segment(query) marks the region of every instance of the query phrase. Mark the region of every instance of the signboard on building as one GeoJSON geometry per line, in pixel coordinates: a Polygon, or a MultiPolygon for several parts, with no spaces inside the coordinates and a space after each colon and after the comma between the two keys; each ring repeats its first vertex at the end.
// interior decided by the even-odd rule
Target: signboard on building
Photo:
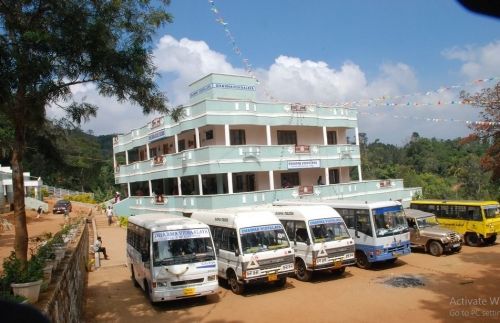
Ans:
{"type": "Polygon", "coordinates": [[[162,130],[155,132],[149,135],[148,138],[150,142],[161,138],[165,137],[165,130],[162,130]]]}
{"type": "Polygon", "coordinates": [[[314,168],[320,168],[320,160],[297,160],[295,161],[288,161],[287,164],[287,168],[290,169],[295,169],[314,168]]]}

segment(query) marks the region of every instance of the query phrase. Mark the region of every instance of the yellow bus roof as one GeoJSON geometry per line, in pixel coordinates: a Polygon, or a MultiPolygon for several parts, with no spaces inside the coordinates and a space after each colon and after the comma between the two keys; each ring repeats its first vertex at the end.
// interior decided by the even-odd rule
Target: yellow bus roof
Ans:
{"type": "Polygon", "coordinates": [[[426,204],[447,205],[461,205],[474,206],[493,205],[497,205],[500,203],[499,202],[491,200],[490,201],[468,200],[448,200],[428,199],[424,199],[422,200],[413,200],[409,203],[422,204],[426,204]]]}

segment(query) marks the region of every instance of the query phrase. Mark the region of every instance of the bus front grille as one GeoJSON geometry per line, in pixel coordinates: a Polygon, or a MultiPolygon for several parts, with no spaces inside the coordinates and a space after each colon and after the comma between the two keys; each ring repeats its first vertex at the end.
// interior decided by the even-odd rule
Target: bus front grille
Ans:
{"type": "Polygon", "coordinates": [[[179,286],[191,284],[202,283],[204,280],[204,278],[200,278],[196,279],[188,280],[178,281],[174,281],[170,283],[172,287],[176,286],[179,286]]]}

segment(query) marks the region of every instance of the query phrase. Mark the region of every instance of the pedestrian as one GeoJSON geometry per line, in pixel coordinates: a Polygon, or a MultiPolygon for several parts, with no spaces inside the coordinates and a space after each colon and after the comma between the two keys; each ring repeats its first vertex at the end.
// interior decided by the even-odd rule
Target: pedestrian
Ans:
{"type": "Polygon", "coordinates": [[[104,256],[105,260],[108,260],[109,258],[106,252],[106,248],[102,246],[102,240],[100,236],[98,236],[97,239],[94,244],[94,248],[95,252],[102,252],[104,256]]]}
{"type": "Polygon", "coordinates": [[[41,215],[43,210],[42,211],[42,206],[39,206],[37,210],[37,215],[36,217],[37,219],[40,218],[41,215]]]}
{"type": "Polygon", "coordinates": [[[111,206],[109,205],[106,211],[106,213],[108,220],[108,225],[111,225],[113,221],[113,210],[111,206]]]}
{"type": "Polygon", "coordinates": [[[67,206],[64,211],[64,216],[65,222],[67,222],[69,218],[69,209],[67,206]]]}

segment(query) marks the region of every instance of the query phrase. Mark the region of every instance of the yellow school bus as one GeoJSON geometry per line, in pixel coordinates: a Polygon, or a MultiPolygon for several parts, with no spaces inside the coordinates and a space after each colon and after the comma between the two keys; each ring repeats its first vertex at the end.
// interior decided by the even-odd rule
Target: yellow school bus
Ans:
{"type": "Polygon", "coordinates": [[[413,200],[410,204],[410,208],[421,210],[435,214],[438,219],[439,224],[457,232],[464,236],[465,243],[470,246],[478,246],[482,244],[492,244],[496,241],[497,233],[500,233],[500,204],[496,201],[449,200],[413,200]]]}

